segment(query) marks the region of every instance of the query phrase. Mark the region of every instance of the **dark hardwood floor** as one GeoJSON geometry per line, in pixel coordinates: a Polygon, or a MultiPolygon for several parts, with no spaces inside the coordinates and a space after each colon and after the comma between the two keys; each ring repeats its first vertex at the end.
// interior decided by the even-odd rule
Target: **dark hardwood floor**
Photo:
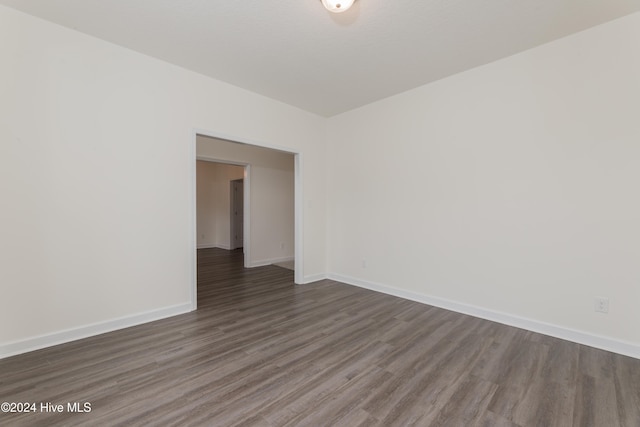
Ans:
{"type": "Polygon", "coordinates": [[[211,249],[199,251],[199,311],[10,358],[0,360],[0,402],[48,402],[65,405],[69,402],[91,402],[91,413],[0,414],[0,426],[104,425],[309,426],[640,426],[640,360],[622,356],[331,281],[295,287],[292,271],[273,266],[243,270],[240,252],[211,249]]]}

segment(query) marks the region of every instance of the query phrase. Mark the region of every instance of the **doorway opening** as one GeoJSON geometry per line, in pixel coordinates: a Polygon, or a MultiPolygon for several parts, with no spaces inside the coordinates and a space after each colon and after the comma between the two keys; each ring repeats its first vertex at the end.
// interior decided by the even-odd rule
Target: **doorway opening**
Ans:
{"type": "MultiPolygon", "coordinates": [[[[194,225],[195,248],[215,247],[229,250],[242,248],[244,267],[248,268],[276,264],[294,270],[295,283],[302,283],[302,219],[300,154],[277,148],[235,141],[197,132],[194,136],[193,153],[196,166],[194,185],[195,220],[194,225]],[[222,207],[227,213],[228,222],[223,225],[229,228],[215,228],[216,245],[207,240],[207,232],[202,233],[201,207],[207,203],[200,200],[203,188],[199,180],[201,174],[197,169],[203,164],[221,164],[228,168],[234,167],[242,169],[243,175],[221,174],[228,178],[225,184],[228,204],[222,207]],[[226,239],[219,239],[223,233],[226,239]]],[[[197,255],[194,250],[192,299],[193,309],[197,307],[197,255]]]]}
{"type": "Polygon", "coordinates": [[[216,248],[228,250],[243,248],[244,244],[242,231],[244,222],[243,199],[243,185],[246,172],[246,166],[226,163],[197,160],[196,165],[196,209],[197,249],[216,248]]]}

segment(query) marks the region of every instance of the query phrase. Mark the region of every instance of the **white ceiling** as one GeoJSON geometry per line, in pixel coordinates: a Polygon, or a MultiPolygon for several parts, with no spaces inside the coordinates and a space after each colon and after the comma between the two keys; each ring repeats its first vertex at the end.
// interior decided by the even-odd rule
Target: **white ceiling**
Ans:
{"type": "Polygon", "coordinates": [[[324,116],[331,116],[533,47],[596,25],[640,10],[639,0],[357,0],[352,9],[341,14],[331,14],[323,8],[320,0],[0,0],[2,4],[120,45],[324,116]]]}

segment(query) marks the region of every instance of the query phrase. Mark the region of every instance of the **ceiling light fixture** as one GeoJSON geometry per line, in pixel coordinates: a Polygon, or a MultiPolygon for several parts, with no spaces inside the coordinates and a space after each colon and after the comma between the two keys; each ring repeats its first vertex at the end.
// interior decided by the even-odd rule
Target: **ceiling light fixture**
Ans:
{"type": "Polygon", "coordinates": [[[355,0],[321,0],[322,3],[327,10],[334,13],[340,13],[345,11],[349,9],[353,4],[355,0]]]}

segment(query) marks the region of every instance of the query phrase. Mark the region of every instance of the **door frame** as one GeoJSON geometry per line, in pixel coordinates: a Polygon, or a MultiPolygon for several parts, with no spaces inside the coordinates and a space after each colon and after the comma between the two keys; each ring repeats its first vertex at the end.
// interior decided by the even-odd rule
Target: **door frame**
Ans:
{"type": "MultiPolygon", "coordinates": [[[[244,202],[245,181],[242,177],[242,179],[236,179],[229,181],[230,191],[230,245],[230,249],[233,250],[238,248],[235,244],[236,239],[234,237],[235,228],[240,221],[235,221],[235,209],[236,205],[234,201],[237,199],[233,196],[234,189],[234,183],[241,183],[242,185],[243,196],[242,201],[242,240],[243,254],[244,252],[244,246],[245,242],[244,237],[244,223],[250,221],[245,221],[244,212],[244,202]]],[[[245,169],[245,176],[246,174],[246,167],[245,169]]]]}
{"type": "Polygon", "coordinates": [[[197,270],[196,183],[196,161],[200,160],[239,165],[245,167],[244,202],[244,224],[243,247],[245,268],[251,263],[250,246],[250,193],[251,165],[247,163],[237,162],[197,155],[197,135],[220,139],[235,143],[244,144],[293,154],[294,158],[294,280],[296,284],[304,283],[304,270],[303,232],[304,228],[303,187],[302,173],[304,164],[302,153],[287,147],[283,147],[268,143],[254,141],[244,138],[212,131],[194,128],[191,132],[188,169],[189,175],[189,240],[188,255],[191,267],[190,289],[192,311],[197,309],[197,270]]]}

